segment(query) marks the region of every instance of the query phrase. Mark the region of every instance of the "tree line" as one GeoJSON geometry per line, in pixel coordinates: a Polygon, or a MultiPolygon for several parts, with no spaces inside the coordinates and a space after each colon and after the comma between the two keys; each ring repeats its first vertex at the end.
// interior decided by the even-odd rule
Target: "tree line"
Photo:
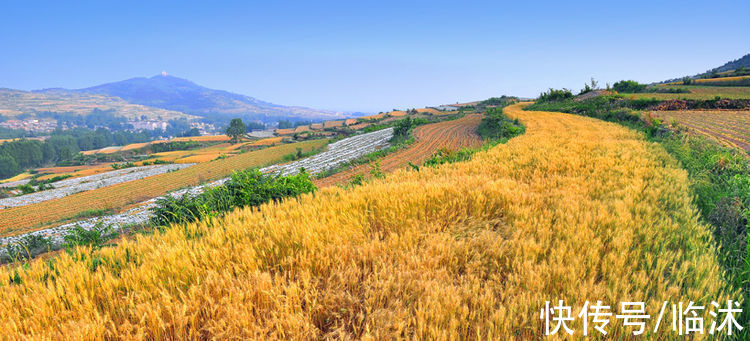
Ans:
{"type": "Polygon", "coordinates": [[[0,145],[0,178],[7,178],[18,174],[28,169],[39,167],[59,162],[72,160],[80,151],[97,149],[115,145],[123,145],[134,143],[149,142],[152,136],[145,132],[134,132],[122,131],[112,132],[104,127],[93,130],[82,128],[77,128],[70,130],[56,130],[52,132],[49,138],[43,141],[26,139],[5,142],[0,145]]]}

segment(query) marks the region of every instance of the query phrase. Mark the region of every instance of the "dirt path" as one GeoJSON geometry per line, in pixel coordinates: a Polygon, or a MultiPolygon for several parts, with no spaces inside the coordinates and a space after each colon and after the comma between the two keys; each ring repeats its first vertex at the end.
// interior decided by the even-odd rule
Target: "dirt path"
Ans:
{"type": "MultiPolygon", "coordinates": [[[[407,166],[409,162],[419,165],[441,148],[445,147],[455,150],[465,147],[481,145],[482,140],[476,133],[476,129],[481,120],[481,114],[471,114],[459,119],[435,123],[417,127],[414,131],[416,141],[407,148],[388,155],[380,160],[382,172],[389,172],[407,166]]],[[[314,181],[316,186],[323,187],[346,183],[356,174],[368,175],[374,165],[364,164],[332,175],[328,177],[314,181]]]]}

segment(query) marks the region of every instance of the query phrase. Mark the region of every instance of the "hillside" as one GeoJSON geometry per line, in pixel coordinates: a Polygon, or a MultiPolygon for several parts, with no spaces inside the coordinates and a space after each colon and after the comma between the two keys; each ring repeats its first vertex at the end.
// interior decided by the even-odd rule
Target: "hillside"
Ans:
{"type": "Polygon", "coordinates": [[[275,121],[281,118],[304,120],[314,120],[343,118],[346,113],[290,106],[285,106],[262,101],[255,98],[226,91],[207,88],[182,78],[162,74],[147,78],[141,77],[74,90],[51,89],[41,90],[39,92],[62,91],[72,93],[99,94],[118,97],[128,102],[207,117],[226,116],[236,117],[241,116],[251,119],[269,122],[275,121]]]}
{"type": "Polygon", "coordinates": [[[130,103],[116,97],[101,94],[79,93],[74,93],[58,90],[51,90],[43,92],[31,92],[5,88],[0,90],[0,115],[7,117],[16,117],[23,114],[33,114],[41,112],[72,113],[78,115],[89,115],[96,109],[105,111],[112,110],[115,115],[127,118],[131,121],[139,119],[143,116],[155,120],[161,117],[163,121],[182,118],[191,119],[197,117],[180,112],[130,103]]]}
{"type": "Polygon", "coordinates": [[[723,72],[735,70],[740,67],[750,68],[750,53],[738,59],[728,62],[721,66],[711,70],[711,71],[715,71],[720,73],[723,72]]]}
{"type": "MultiPolygon", "coordinates": [[[[687,77],[694,79],[733,76],[732,72],[740,68],[750,69],[750,52],[744,56],[736,60],[730,61],[718,67],[710,69],[705,72],[687,77]]],[[[682,80],[683,77],[667,80],[660,83],[669,83],[678,81],[682,80]]],[[[744,75],[745,73],[741,73],[744,75]]]]}
{"type": "MultiPolygon", "coordinates": [[[[575,115],[545,112],[525,112],[517,104],[506,111],[527,126],[527,133],[477,155],[470,161],[414,171],[401,171],[351,190],[333,187],[295,199],[235,211],[223,217],[119,241],[119,245],[91,252],[84,250],[62,254],[52,262],[37,259],[24,267],[0,269],[0,278],[12,279],[1,290],[0,334],[36,338],[138,338],[155,339],[210,338],[230,335],[240,338],[442,339],[493,339],[513,334],[518,339],[541,339],[545,331],[538,315],[545,302],[561,299],[578,311],[585,300],[600,300],[611,305],[629,298],[645,302],[648,313],[657,314],[663,302],[686,302],[701,296],[720,302],[737,295],[724,289],[709,229],[698,221],[691,201],[686,173],[657,145],[646,142],[641,135],[617,125],[575,115]]],[[[614,322],[607,327],[608,338],[630,338],[634,329],[614,322]]],[[[666,339],[676,334],[665,324],[654,333],[651,320],[646,329],[646,339],[666,339]]],[[[567,325],[580,333],[580,318],[567,325]]],[[[710,322],[707,309],[700,315],[710,322]]]]}

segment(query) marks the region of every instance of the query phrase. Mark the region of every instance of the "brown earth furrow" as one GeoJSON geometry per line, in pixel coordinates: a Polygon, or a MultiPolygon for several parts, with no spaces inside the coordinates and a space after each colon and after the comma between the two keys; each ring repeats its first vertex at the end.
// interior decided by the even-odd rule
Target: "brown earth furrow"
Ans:
{"type": "MultiPolygon", "coordinates": [[[[481,120],[481,114],[471,114],[459,119],[430,124],[415,128],[413,133],[416,141],[406,148],[388,155],[380,159],[380,167],[383,172],[389,172],[407,166],[409,162],[419,165],[443,147],[455,150],[461,148],[480,145],[483,141],[475,132],[481,120]]],[[[316,186],[323,187],[346,183],[356,174],[368,175],[374,166],[370,164],[364,164],[315,181],[316,186]]]]}

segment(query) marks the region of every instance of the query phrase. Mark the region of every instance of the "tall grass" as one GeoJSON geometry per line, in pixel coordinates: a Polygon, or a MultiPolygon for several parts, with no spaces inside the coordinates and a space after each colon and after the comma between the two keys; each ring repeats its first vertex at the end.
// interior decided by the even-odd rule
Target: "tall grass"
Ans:
{"type": "MultiPolygon", "coordinates": [[[[90,252],[85,248],[47,262],[37,259],[24,268],[0,268],[0,334],[8,336],[87,338],[329,338],[508,339],[539,339],[544,332],[538,313],[546,300],[562,299],[579,309],[585,300],[601,300],[612,306],[627,300],[645,301],[649,311],[656,315],[663,302],[696,301],[701,305],[734,296],[734,292],[725,292],[709,229],[698,221],[688,193],[687,175],[661,147],[645,142],[640,135],[617,125],[575,115],[523,111],[512,105],[505,113],[527,127],[526,133],[486,152],[478,152],[470,161],[414,171],[401,171],[348,190],[333,187],[285,201],[238,210],[223,217],[174,227],[154,235],[119,241],[121,245],[90,252]]],[[[608,338],[628,338],[632,331],[613,321],[608,338]]],[[[674,334],[664,323],[657,334],[646,338],[667,338],[674,334]]],[[[581,322],[570,324],[580,332],[581,322]]]]}

